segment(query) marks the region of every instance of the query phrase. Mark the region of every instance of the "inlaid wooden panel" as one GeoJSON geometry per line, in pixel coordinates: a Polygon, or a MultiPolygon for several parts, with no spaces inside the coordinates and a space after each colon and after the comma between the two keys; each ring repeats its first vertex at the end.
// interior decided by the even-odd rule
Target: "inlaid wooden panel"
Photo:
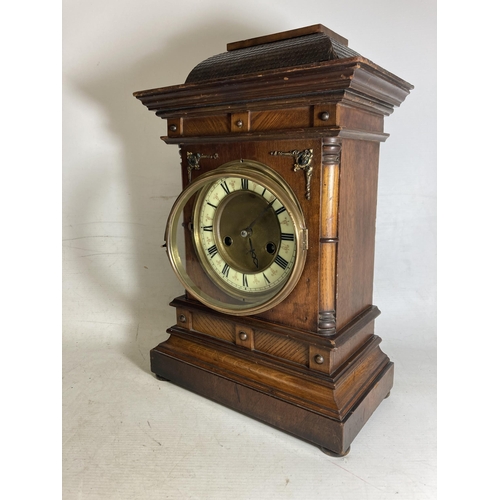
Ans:
{"type": "Polygon", "coordinates": [[[254,338],[255,344],[255,350],[281,358],[307,366],[308,362],[308,349],[306,345],[288,338],[257,330],[256,329],[254,338]]]}
{"type": "Polygon", "coordinates": [[[197,331],[202,332],[213,337],[230,342],[234,342],[234,326],[232,322],[223,320],[223,319],[200,313],[194,313],[192,319],[192,328],[197,331]]]}
{"type": "Polygon", "coordinates": [[[230,115],[226,114],[216,115],[205,117],[183,118],[183,136],[187,137],[201,135],[213,135],[230,133],[231,130],[230,125],[230,115]]]}
{"type": "Polygon", "coordinates": [[[307,344],[282,335],[275,334],[248,326],[243,322],[228,320],[221,317],[196,311],[192,312],[179,307],[178,318],[183,317],[188,319],[178,319],[178,326],[204,334],[251,350],[255,350],[288,361],[308,366],[309,353],[307,344]]]}
{"type": "Polygon", "coordinates": [[[310,106],[304,106],[304,107],[282,110],[260,111],[255,111],[251,113],[251,131],[260,131],[278,129],[285,129],[305,127],[309,127],[311,124],[311,110],[310,106]]]}

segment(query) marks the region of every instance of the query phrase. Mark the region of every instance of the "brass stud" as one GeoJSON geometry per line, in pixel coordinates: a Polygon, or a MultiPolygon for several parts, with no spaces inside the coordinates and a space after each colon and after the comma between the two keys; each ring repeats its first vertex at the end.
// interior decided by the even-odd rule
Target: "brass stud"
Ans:
{"type": "Polygon", "coordinates": [[[322,356],[318,354],[318,355],[315,356],[314,359],[317,364],[322,364],[324,363],[324,359],[323,356],[322,356]]]}
{"type": "Polygon", "coordinates": [[[242,128],[243,124],[243,121],[240,119],[236,121],[236,125],[238,128],[242,128]]]}
{"type": "Polygon", "coordinates": [[[249,338],[248,337],[247,333],[246,333],[242,331],[241,332],[240,330],[239,335],[240,340],[245,341],[249,338]]]}
{"type": "Polygon", "coordinates": [[[179,320],[181,323],[185,323],[186,321],[186,316],[182,314],[180,315],[179,316],[179,320]]]}
{"type": "Polygon", "coordinates": [[[173,124],[169,126],[169,130],[173,132],[176,132],[177,130],[177,126],[174,124],[173,124]]]}
{"type": "Polygon", "coordinates": [[[323,121],[328,121],[330,117],[330,113],[326,111],[321,113],[320,114],[320,119],[323,121]]]}

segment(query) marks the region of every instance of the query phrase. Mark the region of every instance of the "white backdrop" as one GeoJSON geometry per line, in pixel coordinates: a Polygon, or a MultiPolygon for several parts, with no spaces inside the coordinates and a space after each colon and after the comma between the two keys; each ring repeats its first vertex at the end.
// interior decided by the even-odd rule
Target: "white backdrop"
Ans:
{"type": "Polygon", "coordinates": [[[434,0],[272,1],[211,0],[67,1],[63,3],[63,485],[64,499],[187,498],[309,498],[336,490],[342,498],[435,498],[435,395],[436,249],[435,226],[436,186],[436,8],[434,0]],[[381,145],[374,302],[383,312],[376,322],[376,333],[383,338],[382,348],[396,364],[394,390],[354,442],[350,456],[336,462],[312,447],[181,390],[158,382],[149,372],[148,351],[165,338],[165,329],[174,323],[174,312],[167,303],[182,292],[161,247],[167,214],[181,187],[177,146],[167,146],[158,138],[165,133],[165,124],[131,95],[134,91],[183,83],[190,70],[201,60],[225,50],[225,43],[319,23],[348,38],[350,48],[416,86],[413,92],[384,124],[389,140],[381,145]]]}

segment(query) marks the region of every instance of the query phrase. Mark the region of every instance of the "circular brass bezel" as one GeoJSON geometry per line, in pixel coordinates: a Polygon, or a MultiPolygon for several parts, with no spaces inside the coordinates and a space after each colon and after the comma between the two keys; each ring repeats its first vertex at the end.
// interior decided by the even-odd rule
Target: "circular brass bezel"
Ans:
{"type": "Polygon", "coordinates": [[[186,289],[202,303],[215,310],[237,316],[258,314],[275,306],[288,296],[294,288],[302,273],[305,263],[307,251],[307,243],[304,235],[306,227],[304,217],[299,202],[291,189],[279,174],[263,164],[249,160],[240,160],[227,163],[214,170],[201,175],[180,194],[173,206],[168,219],[165,235],[167,254],[177,277],[186,289]],[[200,211],[200,200],[204,200],[204,195],[216,181],[230,177],[241,177],[257,183],[273,193],[290,215],[296,242],[296,254],[292,269],[284,283],[264,292],[246,292],[237,290],[226,283],[217,275],[209,263],[200,243],[200,229],[197,223],[200,211]],[[242,304],[230,304],[214,298],[199,288],[191,279],[184,268],[177,244],[177,230],[187,202],[195,195],[193,214],[193,241],[197,256],[204,271],[217,286],[230,296],[241,300],[242,304]]]}

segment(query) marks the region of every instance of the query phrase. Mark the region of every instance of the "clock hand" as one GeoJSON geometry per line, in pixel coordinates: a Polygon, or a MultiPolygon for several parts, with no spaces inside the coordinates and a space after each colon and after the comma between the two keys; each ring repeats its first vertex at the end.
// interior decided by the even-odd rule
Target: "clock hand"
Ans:
{"type": "Polygon", "coordinates": [[[263,216],[266,211],[270,209],[277,198],[275,198],[270,202],[269,202],[267,206],[261,211],[255,219],[246,229],[247,231],[252,229],[253,225],[263,216]]]}
{"type": "Polygon", "coordinates": [[[257,268],[259,267],[258,260],[257,256],[256,255],[255,250],[252,243],[251,238],[249,238],[250,250],[251,256],[252,254],[252,259],[254,263],[257,268]]]}

